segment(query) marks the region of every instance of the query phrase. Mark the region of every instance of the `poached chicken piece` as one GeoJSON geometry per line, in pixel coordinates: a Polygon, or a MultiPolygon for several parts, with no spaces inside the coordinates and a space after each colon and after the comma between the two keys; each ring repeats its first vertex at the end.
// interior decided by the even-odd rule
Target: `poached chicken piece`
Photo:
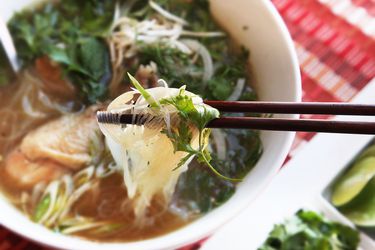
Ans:
{"type": "Polygon", "coordinates": [[[92,107],[88,109],[83,113],[66,115],[45,124],[37,128],[26,135],[18,147],[10,153],[6,160],[6,169],[8,174],[21,186],[26,187],[31,186],[41,181],[50,181],[59,177],[72,170],[78,170],[90,164],[92,160],[92,142],[102,138],[100,131],[95,118],[95,113],[96,109],[92,107]]]}

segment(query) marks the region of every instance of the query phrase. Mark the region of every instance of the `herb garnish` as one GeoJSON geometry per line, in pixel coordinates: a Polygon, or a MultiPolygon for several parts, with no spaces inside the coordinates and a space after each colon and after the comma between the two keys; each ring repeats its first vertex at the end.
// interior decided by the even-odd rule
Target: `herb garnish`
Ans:
{"type": "Polygon", "coordinates": [[[326,250],[356,250],[359,242],[359,233],[355,230],[349,227],[336,222],[329,221],[321,215],[318,214],[312,211],[301,210],[296,213],[296,215],[283,224],[275,225],[266,241],[258,250],[313,250],[317,249],[326,250]]]}
{"type": "Polygon", "coordinates": [[[93,103],[106,97],[107,92],[107,88],[111,78],[111,68],[108,48],[104,39],[112,22],[115,0],[102,1],[98,0],[82,1],[77,5],[75,0],[65,0],[63,4],[47,3],[37,11],[33,9],[23,11],[17,14],[9,21],[8,25],[16,46],[21,61],[26,66],[34,62],[35,59],[46,55],[52,60],[61,64],[65,73],[69,77],[79,90],[82,100],[89,103],[93,103]]]}
{"type": "Polygon", "coordinates": [[[128,73],[128,75],[132,83],[149,104],[151,108],[159,108],[164,105],[171,105],[175,107],[181,120],[176,128],[173,128],[169,131],[165,129],[162,133],[166,134],[172,143],[175,151],[180,151],[188,153],[178,164],[177,168],[185,164],[187,160],[194,156],[197,157],[198,162],[203,163],[207,166],[218,176],[226,180],[233,181],[240,181],[243,179],[235,178],[231,178],[223,175],[214,168],[210,163],[211,159],[212,159],[210,153],[207,148],[210,133],[210,129],[204,127],[212,120],[219,117],[219,110],[203,104],[194,104],[192,97],[186,94],[184,88],[180,88],[180,91],[178,95],[159,100],[159,104],[156,104],[156,102],[147,91],[139,83],[135,78],[128,73]],[[192,126],[199,131],[199,138],[198,149],[194,149],[191,145],[192,136],[191,127],[192,126]]]}

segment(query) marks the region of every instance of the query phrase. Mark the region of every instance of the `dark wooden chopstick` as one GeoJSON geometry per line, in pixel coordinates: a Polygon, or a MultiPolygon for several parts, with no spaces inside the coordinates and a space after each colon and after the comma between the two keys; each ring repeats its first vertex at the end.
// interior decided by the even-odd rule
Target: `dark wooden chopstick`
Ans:
{"type": "Polygon", "coordinates": [[[266,118],[248,117],[224,117],[215,119],[208,123],[207,127],[212,128],[224,128],[247,129],[272,130],[273,131],[297,131],[314,132],[337,133],[360,134],[375,134],[375,122],[346,121],[319,120],[297,119],[266,118]]]}
{"type": "MultiPolygon", "coordinates": [[[[213,120],[207,124],[207,127],[212,128],[223,128],[246,129],[272,130],[275,131],[295,131],[318,132],[339,133],[362,134],[375,134],[375,122],[347,121],[316,120],[298,119],[267,118],[249,117],[222,117],[213,120]]],[[[113,114],[109,112],[98,112],[97,117],[99,122],[103,123],[122,124],[131,124],[139,119],[130,114],[113,114]]],[[[140,125],[143,123],[138,123],[136,124],[140,125]]]]}
{"type": "Polygon", "coordinates": [[[337,115],[352,115],[375,116],[375,105],[367,104],[336,103],[314,102],[270,102],[248,101],[216,101],[206,100],[205,103],[217,109],[222,112],[243,113],[243,112],[254,113],[262,113],[285,114],[314,114],[337,115]]]}

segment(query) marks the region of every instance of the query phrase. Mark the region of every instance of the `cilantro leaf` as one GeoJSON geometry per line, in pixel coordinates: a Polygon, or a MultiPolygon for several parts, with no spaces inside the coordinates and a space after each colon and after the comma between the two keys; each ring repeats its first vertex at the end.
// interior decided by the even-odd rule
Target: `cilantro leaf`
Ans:
{"type": "Polygon", "coordinates": [[[204,129],[207,124],[212,120],[219,117],[219,111],[216,109],[206,105],[202,104],[194,104],[191,96],[185,94],[183,88],[181,88],[179,95],[172,97],[168,99],[163,99],[159,102],[162,104],[169,104],[174,106],[179,112],[180,117],[185,120],[192,122],[200,131],[204,129]]]}
{"type": "Polygon", "coordinates": [[[47,53],[52,60],[59,63],[64,66],[65,73],[72,79],[74,84],[79,88],[82,99],[90,103],[94,103],[98,100],[102,99],[106,96],[107,90],[107,85],[109,82],[111,75],[111,70],[109,54],[107,46],[100,38],[88,37],[82,37],[77,43],[68,45],[69,47],[62,49],[58,47],[50,47],[47,53]]]}
{"type": "Polygon", "coordinates": [[[329,250],[356,250],[359,243],[359,235],[357,231],[349,227],[336,222],[329,221],[321,215],[318,214],[312,211],[300,210],[295,215],[295,216],[289,219],[283,224],[275,225],[273,230],[270,232],[269,236],[263,245],[257,250],[312,250],[316,249],[329,250]]]}
{"type": "MultiPolygon", "coordinates": [[[[212,120],[219,117],[220,114],[218,110],[207,105],[203,104],[194,104],[192,96],[186,94],[183,86],[178,95],[165,99],[160,100],[160,104],[168,104],[172,105],[176,108],[181,119],[181,121],[178,127],[177,131],[166,132],[167,135],[172,141],[175,151],[183,151],[195,155],[200,163],[203,163],[210,168],[213,173],[223,179],[231,181],[241,181],[241,179],[228,177],[222,174],[210,164],[212,158],[209,152],[206,148],[208,144],[208,140],[210,133],[209,129],[205,128],[208,123],[212,120]],[[199,149],[192,151],[191,142],[191,134],[189,137],[189,128],[187,124],[191,124],[199,130],[199,149]]],[[[186,162],[186,158],[181,161],[186,162]]],[[[184,165],[180,163],[179,166],[184,165]]]]}

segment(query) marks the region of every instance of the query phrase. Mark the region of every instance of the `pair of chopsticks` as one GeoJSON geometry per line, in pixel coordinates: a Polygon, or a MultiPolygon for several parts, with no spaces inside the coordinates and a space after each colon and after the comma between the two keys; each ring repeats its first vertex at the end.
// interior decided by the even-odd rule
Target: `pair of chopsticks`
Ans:
{"type": "MultiPolygon", "coordinates": [[[[294,131],[317,132],[338,133],[361,134],[375,134],[375,122],[355,121],[338,121],[314,119],[298,119],[276,118],[244,117],[221,117],[213,120],[207,124],[207,128],[223,128],[246,129],[271,130],[276,131],[294,131]]],[[[311,114],[336,115],[375,116],[375,105],[363,104],[335,103],[312,102],[308,103],[280,102],[237,101],[204,101],[204,103],[217,109],[221,112],[239,113],[282,114],[311,114]]],[[[98,112],[97,117],[99,122],[106,123],[132,124],[134,117],[130,114],[115,114],[107,112],[98,112]]]]}

